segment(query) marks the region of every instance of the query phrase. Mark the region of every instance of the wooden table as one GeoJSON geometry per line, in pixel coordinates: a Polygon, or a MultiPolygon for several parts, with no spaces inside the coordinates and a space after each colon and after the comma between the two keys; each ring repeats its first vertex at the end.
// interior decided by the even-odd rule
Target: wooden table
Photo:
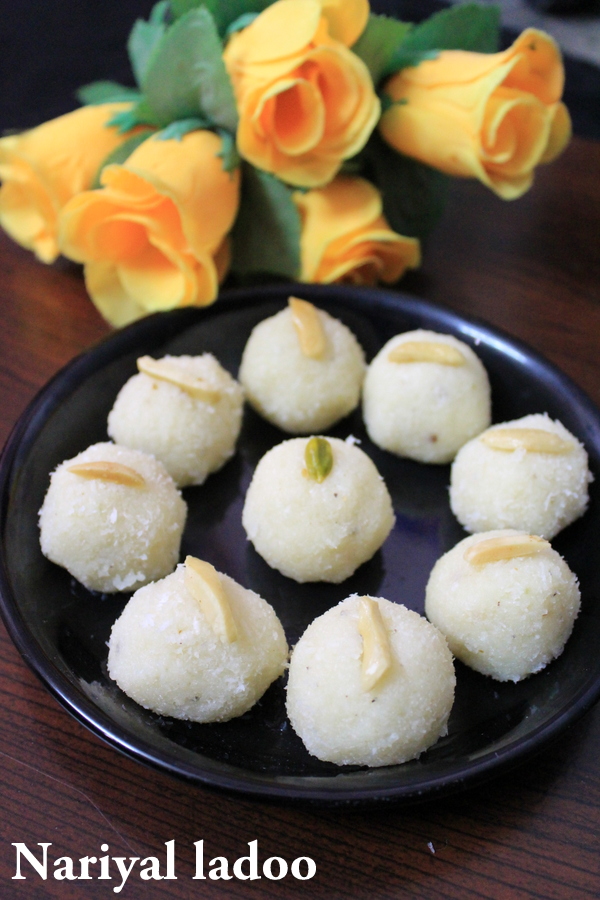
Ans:
{"type": "MultiPolygon", "coordinates": [[[[43,881],[25,864],[26,880],[15,880],[15,841],[37,851],[39,842],[51,843],[49,858],[68,856],[76,860],[87,855],[159,857],[163,866],[167,842],[174,840],[177,880],[143,881],[135,870],[121,891],[129,898],[301,897],[364,900],[391,898],[493,898],[499,900],[596,897],[600,892],[600,708],[594,708],[555,743],[531,761],[477,789],[411,808],[341,809],[297,808],[252,801],[190,786],[124,758],[89,733],[60,708],[25,665],[0,626],[0,834],[0,897],[111,897],[118,880],[43,881]],[[223,855],[231,862],[248,853],[248,842],[258,841],[259,858],[311,856],[318,869],[313,879],[194,881],[194,842],[204,840],[206,860],[223,855]]],[[[427,248],[422,271],[404,280],[403,289],[497,325],[531,344],[569,374],[600,405],[600,144],[575,139],[563,158],[539,173],[534,189],[518,202],[503,203],[477,185],[456,183],[445,216],[427,248]]],[[[38,389],[68,360],[109,332],[86,296],[79,271],[65,262],[45,268],[2,235],[0,243],[0,440],[4,442],[15,420],[38,389]]]]}

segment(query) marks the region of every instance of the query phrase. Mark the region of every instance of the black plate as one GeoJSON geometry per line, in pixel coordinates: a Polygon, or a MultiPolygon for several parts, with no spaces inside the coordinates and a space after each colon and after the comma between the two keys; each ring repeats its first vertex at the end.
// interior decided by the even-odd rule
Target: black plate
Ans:
{"type": "MultiPolygon", "coordinates": [[[[106,418],[119,388],[134,371],[138,355],[212,352],[235,375],[250,328],[285,305],[290,289],[281,285],[228,293],[208,310],[188,309],[149,317],[118,333],[67,366],[41,392],[20,420],[3,454],[0,470],[2,521],[0,585],[4,620],[21,654],[61,703],[81,722],[126,755],[193,781],[264,797],[341,802],[386,799],[411,802],[473,784],[530,755],[581,714],[600,696],[600,572],[595,551],[599,529],[598,478],[592,488],[592,502],[587,514],[553,542],[581,580],[582,610],[563,655],[541,673],[518,684],[501,684],[457,665],[457,693],[447,736],[417,760],[399,766],[374,769],[334,766],[310,757],[286,720],[283,679],[275,683],[252,711],[226,724],[196,725],[154,715],[129,700],[106,675],[107,637],[128,596],[93,596],[45,558],[39,548],[37,517],[53,467],[93,443],[106,439],[106,418]]],[[[190,513],[181,551],[205,558],[274,605],[292,645],[311,620],[353,592],[385,596],[422,613],[426,580],[436,559],[465,535],[448,506],[449,468],[422,465],[381,452],[367,440],[359,411],[334,428],[331,434],[357,436],[384,476],[393,498],[398,521],[381,551],[342,585],[299,585],[269,568],[246,540],[240,521],[243,499],[255,465],[265,451],[286,436],[247,410],[237,455],[202,487],[184,490],[190,513]]],[[[600,413],[569,379],[527,347],[486,326],[400,293],[305,285],[299,293],[349,324],[370,358],[395,333],[421,327],[454,334],[473,346],[488,369],[492,386],[494,422],[512,419],[533,412],[549,412],[582,440],[589,452],[593,472],[600,472],[600,413]]]]}

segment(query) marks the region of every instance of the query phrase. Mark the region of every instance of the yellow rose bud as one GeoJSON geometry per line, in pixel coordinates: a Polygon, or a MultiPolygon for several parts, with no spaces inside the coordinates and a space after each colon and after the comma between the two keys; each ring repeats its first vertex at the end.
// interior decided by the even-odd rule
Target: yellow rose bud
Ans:
{"type": "Polygon", "coordinates": [[[233,84],[240,118],[237,135],[237,145],[241,156],[257,167],[276,175],[284,181],[297,186],[312,187],[326,183],[336,174],[343,160],[354,155],[364,146],[379,117],[380,107],[367,67],[345,44],[358,38],[368,19],[368,4],[362,0],[279,0],[258,16],[247,28],[232,36],[224,52],[224,59],[233,84]]]}
{"type": "Polygon", "coordinates": [[[506,51],[494,54],[481,54],[463,51],[443,51],[437,58],[400,71],[387,82],[384,91],[395,103],[381,116],[380,129],[385,140],[399,151],[454,176],[477,178],[504,199],[516,199],[531,187],[535,166],[553,160],[565,147],[571,136],[570,117],[561,99],[564,82],[564,72],[559,49],[551,37],[536,29],[526,29],[506,51]]]}
{"type": "Polygon", "coordinates": [[[69,199],[79,192],[90,187],[103,160],[131,135],[120,135],[115,128],[106,127],[106,123],[119,110],[127,108],[128,104],[104,104],[83,107],[25,132],[0,139],[0,179],[3,183],[0,193],[0,225],[13,239],[26,248],[33,251],[42,262],[51,263],[58,257],[57,234],[57,222],[60,211],[69,199]]]}
{"type": "Polygon", "coordinates": [[[293,195],[301,217],[302,224],[301,241],[301,280],[320,283],[343,282],[361,285],[372,285],[380,281],[391,283],[399,279],[407,268],[416,268],[420,262],[420,245],[417,239],[399,235],[390,228],[382,212],[381,195],[371,183],[361,178],[339,176],[326,186],[293,195]]]}
{"type": "Polygon", "coordinates": [[[239,171],[225,172],[219,155],[222,140],[212,132],[199,130],[188,133],[180,140],[162,140],[153,136],[139,146],[123,165],[110,165],[103,170],[100,189],[84,192],[73,198],[62,212],[60,223],[60,247],[66,256],[85,265],[86,286],[92,299],[104,317],[113,325],[122,326],[149,313],[190,305],[207,305],[215,299],[229,262],[228,233],[236,216],[239,199],[239,171]]]}

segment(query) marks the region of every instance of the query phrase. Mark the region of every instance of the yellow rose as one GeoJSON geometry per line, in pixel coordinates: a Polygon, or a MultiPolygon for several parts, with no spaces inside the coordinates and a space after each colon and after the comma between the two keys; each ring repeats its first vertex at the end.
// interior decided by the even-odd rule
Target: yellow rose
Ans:
{"type": "Polygon", "coordinates": [[[322,283],[342,282],[360,285],[373,285],[380,281],[391,283],[399,279],[407,268],[416,268],[420,262],[420,245],[417,239],[399,235],[390,228],[383,214],[381,197],[374,185],[362,178],[339,176],[326,186],[302,193],[297,191],[294,198],[301,217],[301,281],[322,283]]]}
{"type": "Polygon", "coordinates": [[[110,165],[103,170],[100,189],[84,192],[73,198],[64,209],[60,221],[60,247],[66,256],[85,265],[86,286],[92,299],[104,317],[114,325],[121,326],[152,312],[190,305],[207,305],[215,299],[229,262],[227,235],[236,216],[239,199],[239,171],[225,172],[219,155],[222,140],[210,131],[192,131],[179,140],[162,140],[153,136],[139,146],[123,165],[110,165]]]}
{"type": "Polygon", "coordinates": [[[552,160],[565,148],[571,136],[570,117],[561,99],[564,82],[564,72],[559,49],[550,36],[534,29],[526,29],[508,50],[494,54],[483,54],[461,51],[443,51],[437,58],[400,71],[387,82],[384,90],[395,103],[381,116],[380,129],[384,138],[397,150],[454,176],[476,177],[504,199],[516,199],[531,187],[535,166],[552,160]]]}
{"type": "Polygon", "coordinates": [[[42,262],[49,263],[58,257],[57,224],[59,212],[70,198],[91,186],[103,160],[131,135],[119,135],[115,128],[106,127],[106,122],[119,110],[127,108],[127,104],[104,104],[83,107],[25,132],[0,139],[0,179],[3,183],[0,193],[0,225],[17,242],[35,253],[42,262]]]}
{"type": "Polygon", "coordinates": [[[355,155],[365,144],[379,117],[380,107],[367,67],[348,47],[356,40],[365,26],[369,12],[368,0],[279,0],[258,16],[247,28],[232,36],[224,52],[224,59],[233,84],[240,117],[237,138],[239,154],[254,165],[295,186],[312,187],[326,183],[336,174],[343,160],[355,155]]]}

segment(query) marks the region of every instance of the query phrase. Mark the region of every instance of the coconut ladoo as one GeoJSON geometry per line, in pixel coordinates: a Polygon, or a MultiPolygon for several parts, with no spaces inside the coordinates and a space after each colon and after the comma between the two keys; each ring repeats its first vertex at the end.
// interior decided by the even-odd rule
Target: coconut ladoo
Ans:
{"type": "Polygon", "coordinates": [[[312,434],[324,431],[358,407],[365,370],[364,353],[353,333],[341,322],[304,299],[291,297],[286,308],[259,323],[252,331],[243,353],[239,376],[249,402],[258,413],[274,425],[291,434],[312,434]]]}
{"type": "Polygon", "coordinates": [[[297,643],[291,657],[287,690],[287,710],[290,722],[310,753],[320,759],[343,765],[383,766],[401,763],[417,757],[447,732],[448,720],[454,699],[455,679],[453,660],[445,639],[433,625],[417,613],[385,599],[353,595],[312,622],[297,643]]]}
{"type": "Polygon", "coordinates": [[[446,637],[453,654],[471,668],[500,681],[519,681],[539,671],[561,654],[570,635],[580,607],[580,593],[577,579],[564,560],[544,538],[515,530],[509,529],[482,533],[466,538],[439,559],[432,570],[426,589],[425,613],[446,637]]]}
{"type": "Polygon", "coordinates": [[[390,495],[384,482],[371,459],[354,443],[333,437],[292,438],[275,446],[259,461],[246,495],[241,523],[257,551],[269,565],[298,582],[322,581],[336,583],[342,582],[379,549],[393,527],[394,517],[390,495]]]}
{"type": "Polygon", "coordinates": [[[179,487],[202,484],[210,474],[221,468],[234,452],[241,428],[244,398],[242,388],[211,354],[206,353],[199,356],[166,356],[159,359],[144,355],[137,360],[138,373],[129,379],[119,393],[108,418],[108,434],[116,443],[150,453],[162,462],[179,487]]]}
{"type": "Polygon", "coordinates": [[[368,367],[363,390],[363,416],[369,437],[378,446],[392,453],[426,463],[444,464],[450,462],[467,441],[489,426],[491,413],[490,387],[486,369],[471,348],[452,336],[424,330],[417,330],[397,335],[386,343],[368,367]]]}
{"type": "Polygon", "coordinates": [[[553,421],[547,414],[532,414],[519,419],[495,425],[469,442],[459,451],[451,469],[450,502],[453,513],[466,530],[472,533],[505,528],[513,528],[551,539],[585,512],[588,504],[588,490],[592,477],[589,470],[587,453],[578,440],[558,421],[553,421]]]}
{"type": "Polygon", "coordinates": [[[88,589],[107,593],[134,590],[173,571],[178,561],[181,539],[186,519],[187,507],[170,475],[159,461],[147,454],[107,442],[93,445],[72,459],[65,461],[53,472],[39,517],[41,550],[47,558],[66,569],[88,589]]]}
{"type": "Polygon", "coordinates": [[[124,692],[142,706],[162,715],[199,722],[222,722],[241,715],[255,704],[273,681],[283,673],[287,661],[288,649],[283,629],[273,608],[257,594],[245,588],[204,560],[188,556],[185,562],[166,578],[146,586],[134,594],[113,626],[109,642],[108,672],[124,692]]]}

